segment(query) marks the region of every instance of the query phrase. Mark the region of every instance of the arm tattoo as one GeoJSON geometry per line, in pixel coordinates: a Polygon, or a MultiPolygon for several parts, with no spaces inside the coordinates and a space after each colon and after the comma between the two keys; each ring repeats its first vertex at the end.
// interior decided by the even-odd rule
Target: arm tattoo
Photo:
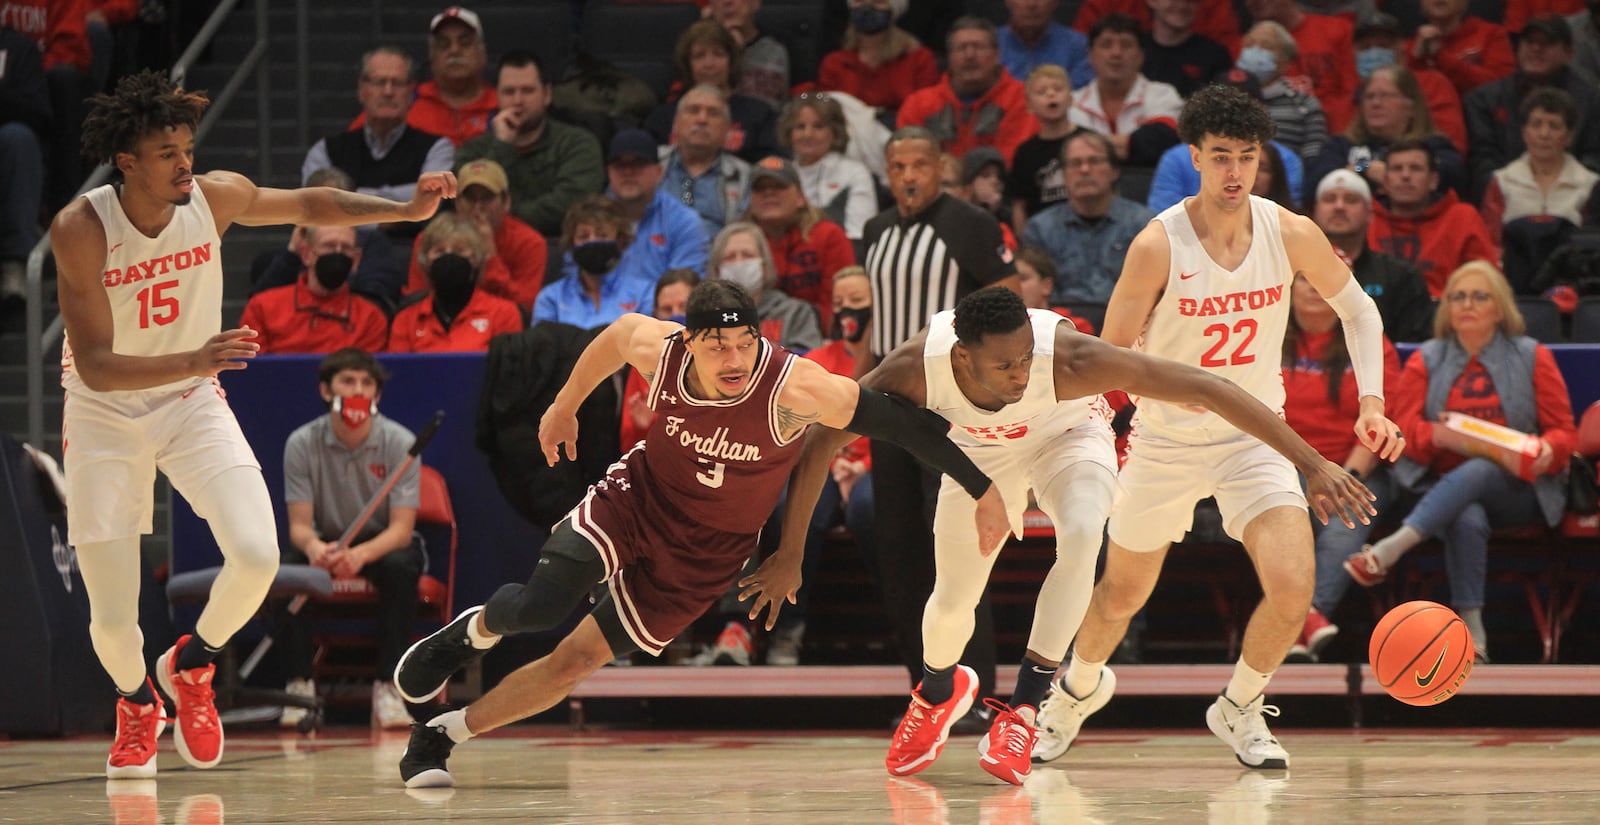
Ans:
{"type": "Polygon", "coordinates": [[[337,190],[332,195],[333,203],[343,214],[353,216],[362,216],[391,213],[401,204],[372,196],[337,190]]]}
{"type": "Polygon", "coordinates": [[[786,435],[802,430],[809,425],[821,419],[821,413],[803,413],[779,404],[776,408],[777,419],[780,431],[786,435]]]}

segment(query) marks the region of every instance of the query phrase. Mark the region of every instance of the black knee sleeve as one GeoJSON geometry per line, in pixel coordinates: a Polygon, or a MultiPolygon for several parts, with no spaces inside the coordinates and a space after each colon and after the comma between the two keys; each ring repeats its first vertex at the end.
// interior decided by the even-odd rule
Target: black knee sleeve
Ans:
{"type": "Polygon", "coordinates": [[[547,541],[533,574],[525,585],[509,584],[502,586],[487,602],[484,613],[485,625],[495,634],[511,634],[546,630],[565,621],[604,575],[604,564],[595,548],[571,528],[570,523],[562,522],[547,541]]]}

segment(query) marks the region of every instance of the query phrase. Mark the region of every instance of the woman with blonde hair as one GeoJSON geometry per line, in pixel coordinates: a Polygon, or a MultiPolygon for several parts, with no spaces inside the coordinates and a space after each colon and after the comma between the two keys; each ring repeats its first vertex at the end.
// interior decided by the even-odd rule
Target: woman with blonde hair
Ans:
{"type": "Polygon", "coordinates": [[[1406,448],[1392,475],[1401,489],[1421,496],[1395,533],[1349,557],[1343,566],[1355,582],[1370,587],[1383,581],[1402,555],[1430,537],[1442,541],[1452,605],[1470,630],[1479,662],[1488,662],[1488,645],[1482,614],[1490,532],[1494,529],[1558,523],[1566,507],[1565,472],[1577,438],[1567,386],[1549,349],[1524,334],[1525,325],[1504,275],[1488,262],[1472,261],[1449,275],[1435,318],[1434,335],[1407,362],[1394,395],[1394,419],[1403,431],[1406,448]],[[1490,458],[1470,456],[1438,445],[1446,412],[1466,415],[1536,436],[1539,452],[1530,465],[1515,473],[1490,458]]]}
{"type": "Polygon", "coordinates": [[[850,22],[841,48],[826,55],[819,66],[817,85],[821,90],[845,92],[880,110],[886,121],[892,123],[901,103],[914,91],[937,83],[941,74],[934,53],[909,33],[893,24],[909,7],[909,0],[849,0],[850,22]]]}
{"type": "Polygon", "coordinates": [[[1303,191],[1314,192],[1322,178],[1336,169],[1347,168],[1364,178],[1375,193],[1382,193],[1388,146],[1400,140],[1420,140],[1427,144],[1439,176],[1438,194],[1453,189],[1464,196],[1467,179],[1465,161],[1456,146],[1437,129],[1426,98],[1414,74],[1404,66],[1396,64],[1376,69],[1362,81],[1358,91],[1356,113],[1342,134],[1333,136],[1308,166],[1303,191]]]}

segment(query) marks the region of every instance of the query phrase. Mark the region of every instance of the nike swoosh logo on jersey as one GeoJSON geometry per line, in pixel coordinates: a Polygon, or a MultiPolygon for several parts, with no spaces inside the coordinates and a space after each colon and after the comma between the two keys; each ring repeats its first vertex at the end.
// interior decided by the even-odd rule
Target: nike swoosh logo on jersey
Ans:
{"type": "Polygon", "coordinates": [[[108,249],[107,255],[109,255],[113,253],[126,242],[119,242],[108,249]]]}
{"type": "Polygon", "coordinates": [[[1200,273],[1196,271],[1194,272],[1190,272],[1180,273],[1180,280],[1187,280],[1196,276],[1200,273]]]}

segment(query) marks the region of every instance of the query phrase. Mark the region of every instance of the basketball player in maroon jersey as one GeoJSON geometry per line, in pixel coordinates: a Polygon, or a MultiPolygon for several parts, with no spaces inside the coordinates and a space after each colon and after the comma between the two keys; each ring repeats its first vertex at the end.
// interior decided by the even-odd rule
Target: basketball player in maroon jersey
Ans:
{"type": "MultiPolygon", "coordinates": [[[[869,389],[892,393],[937,411],[952,422],[949,436],[988,474],[1012,508],[1012,523],[1020,522],[1030,490],[1057,529],[1057,558],[1040,590],[1034,621],[1010,706],[999,706],[978,762],[986,771],[1005,781],[1021,785],[1031,770],[1035,714],[1087,608],[1106,511],[1091,505],[1094,479],[1077,470],[1085,463],[1114,463],[1108,422],[1096,411],[1100,394],[1116,389],[1171,402],[1202,405],[1255,436],[1295,464],[1308,477],[1308,497],[1324,524],[1331,514],[1352,525],[1351,516],[1372,513],[1370,492],[1338,465],[1324,459],[1271,410],[1235,384],[1196,368],[1124,349],[1080,333],[1062,317],[1047,310],[1029,310],[1017,294],[1000,286],[969,293],[952,311],[935,314],[927,328],[893,350],[860,383],[869,389]],[[1089,525],[1074,525],[1082,510],[1089,510],[1089,525]],[[1073,533],[1093,532],[1092,544],[1073,533]]],[[[930,766],[977,690],[975,673],[957,661],[971,634],[974,613],[997,556],[979,553],[965,527],[964,501],[949,494],[948,485],[939,498],[935,527],[936,582],[923,614],[925,674],[892,741],[886,766],[892,775],[912,775],[930,766]]],[[[824,429],[811,435],[796,467],[780,549],[747,579],[740,599],[752,599],[751,618],[770,606],[768,627],[799,586],[806,520],[844,436],[824,429]]]]}
{"type": "Polygon", "coordinates": [[[977,502],[975,521],[981,546],[992,550],[1009,532],[1004,506],[993,484],[946,436],[946,421],[901,399],[870,391],[761,339],[754,302],[744,290],[729,281],[707,281],[694,288],[687,305],[685,326],[632,313],[611,324],[588,346],[540,424],[540,441],[549,462],[576,458],[577,408],[597,385],[628,363],[649,383],[654,420],[643,443],[627,452],[552,532],[529,583],[504,585],[485,605],[467,609],[449,625],[409,649],[396,668],[395,683],[408,702],[426,702],[441,692],[451,675],[508,634],[544,630],[564,621],[597,582],[605,581],[610,591],[550,655],[524,666],[468,707],[431,713],[414,728],[399,769],[408,788],[453,785],[445,763],[453,745],[545,710],[564,698],[580,681],[619,656],[639,649],[654,656],[723,595],[756,549],[758,535],[788,481],[811,423],[894,441],[956,479],[977,502]]]}
{"type": "Polygon", "coordinates": [[[185,760],[199,768],[213,767],[222,757],[223,737],[211,687],[216,653],[256,611],[275,576],[279,551],[272,504],[258,465],[215,380],[220,371],[243,369],[258,347],[249,328],[221,331],[221,235],[233,223],[343,225],[427,219],[457,187],[451,172],[424,174],[408,204],[327,188],[280,190],[258,187],[241,175],[221,171],[195,176],[193,131],[208,103],[204,95],[183,90],[156,71],[122,78],[113,94],[96,96],[81,131],[84,155],[114,165],[121,179],[74,199],[52,222],[51,237],[58,268],[58,296],[67,334],[63,352],[64,417],[63,434],[69,533],[90,599],[93,647],[119,692],[116,736],[106,768],[109,779],[154,777],[156,741],[165,724],[164,706],[146,672],[138,613],[140,534],[152,532],[152,484],[158,467],[210,524],[225,561],[197,627],[158,659],[156,678],[176,706],[176,746],[185,760]]]}

